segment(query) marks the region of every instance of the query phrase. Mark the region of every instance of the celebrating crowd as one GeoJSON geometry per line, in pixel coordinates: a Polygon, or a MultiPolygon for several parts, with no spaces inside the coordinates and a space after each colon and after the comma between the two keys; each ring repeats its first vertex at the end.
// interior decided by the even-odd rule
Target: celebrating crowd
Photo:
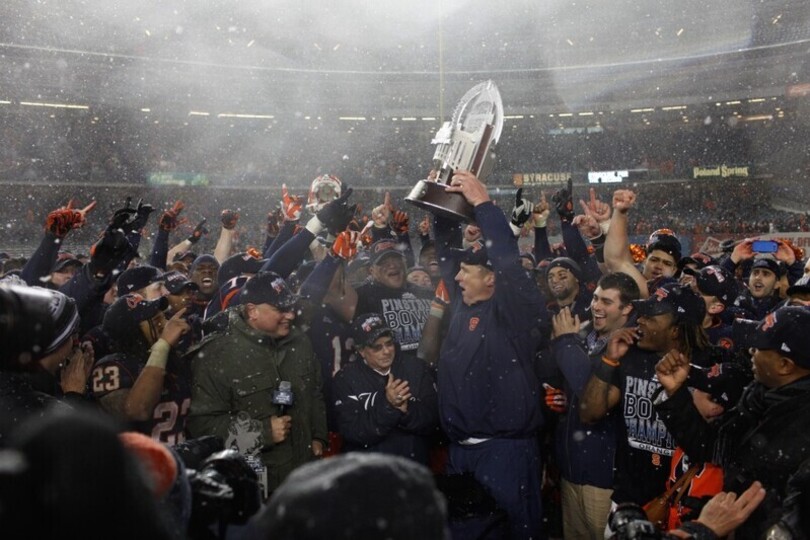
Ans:
{"type": "Polygon", "coordinates": [[[721,191],[695,190],[687,200],[703,206],[702,221],[665,223],[669,183],[606,194],[575,192],[572,183],[546,194],[528,187],[496,205],[486,185],[468,171],[456,171],[445,189],[469,206],[469,223],[423,213],[390,194],[365,193],[365,205],[336,175],[318,175],[307,194],[281,188],[268,202],[263,244],[251,249],[239,239],[241,212],[221,207],[218,222],[201,220],[188,201],[124,199],[114,208],[74,200],[47,213],[37,248],[19,265],[6,258],[0,289],[3,348],[0,382],[0,526],[13,537],[168,538],[296,538],[635,538],[639,531],[682,538],[803,538],[807,533],[810,469],[810,269],[801,250],[785,240],[748,238],[730,245],[718,259],[706,253],[685,253],[675,230],[721,231],[729,216],[714,220],[721,191]],[[78,253],[65,248],[81,233],[95,239],[78,253]],[[86,232],[90,222],[104,221],[103,231],[86,232]],[[551,245],[549,231],[559,231],[563,243],[551,245]],[[153,231],[147,250],[140,243],[145,230],[153,231]],[[649,238],[643,246],[629,243],[639,233],[649,238]]]}

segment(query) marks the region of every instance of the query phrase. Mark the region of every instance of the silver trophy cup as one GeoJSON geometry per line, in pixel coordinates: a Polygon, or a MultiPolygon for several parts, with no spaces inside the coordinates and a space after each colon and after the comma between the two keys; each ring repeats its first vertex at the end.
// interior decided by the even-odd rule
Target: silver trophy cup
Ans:
{"type": "Polygon", "coordinates": [[[433,159],[434,169],[439,172],[436,180],[420,180],[405,199],[411,204],[435,214],[455,220],[466,222],[474,221],[472,207],[461,194],[446,191],[454,172],[458,170],[469,170],[483,182],[494,167],[496,157],[494,149],[502,131],[503,123],[503,104],[497,87],[491,80],[475,86],[464,95],[454,111],[451,121],[443,124],[432,141],[436,148],[433,159]]]}

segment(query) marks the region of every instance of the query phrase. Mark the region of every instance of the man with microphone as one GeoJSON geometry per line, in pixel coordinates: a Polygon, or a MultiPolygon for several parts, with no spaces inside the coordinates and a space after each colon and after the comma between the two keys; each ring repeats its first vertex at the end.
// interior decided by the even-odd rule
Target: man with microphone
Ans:
{"type": "Polygon", "coordinates": [[[227,328],[208,337],[195,349],[190,351],[193,373],[192,402],[188,426],[192,436],[214,435],[222,437],[232,447],[260,459],[267,469],[268,489],[273,491],[293,469],[322,455],[327,439],[325,403],[322,396],[321,373],[308,337],[294,325],[296,297],[282,277],[272,272],[262,272],[248,280],[240,293],[240,306],[230,311],[227,328]]]}

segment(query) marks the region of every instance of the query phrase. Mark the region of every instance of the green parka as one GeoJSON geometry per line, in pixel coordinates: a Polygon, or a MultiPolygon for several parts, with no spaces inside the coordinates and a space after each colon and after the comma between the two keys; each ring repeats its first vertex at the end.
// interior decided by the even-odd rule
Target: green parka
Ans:
{"type": "Polygon", "coordinates": [[[247,413],[261,435],[258,445],[262,462],[267,466],[269,490],[274,490],[293,469],[314,459],[312,451],[312,440],[321,440],[326,447],[327,439],[326,411],[322,393],[321,372],[308,337],[295,326],[285,338],[275,339],[248,326],[241,314],[241,308],[236,308],[228,314],[228,329],[209,336],[189,352],[193,370],[191,409],[187,424],[191,436],[217,435],[227,441],[233,434],[239,413],[247,413]],[[295,403],[285,413],[292,417],[291,434],[280,444],[273,444],[270,416],[280,415],[279,407],[273,403],[273,391],[278,389],[281,381],[290,381],[295,403]]]}

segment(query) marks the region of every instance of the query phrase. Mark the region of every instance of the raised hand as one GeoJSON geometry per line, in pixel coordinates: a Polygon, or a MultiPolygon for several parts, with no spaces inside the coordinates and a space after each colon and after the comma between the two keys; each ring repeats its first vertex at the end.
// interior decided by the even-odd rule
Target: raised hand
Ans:
{"type": "Polygon", "coordinates": [[[534,204],[528,200],[522,197],[523,192],[523,188],[519,188],[516,193],[514,206],[511,213],[511,224],[518,228],[522,228],[532,215],[534,208],[534,204]]]}
{"type": "Polygon", "coordinates": [[[389,220],[393,209],[391,202],[390,193],[386,191],[383,204],[376,207],[372,210],[372,220],[375,227],[382,228],[388,225],[389,220]]]}
{"type": "Polygon", "coordinates": [[[66,206],[57,209],[49,213],[46,219],[46,229],[59,238],[63,238],[73,229],[81,228],[86,222],[86,215],[97,205],[95,200],[82,209],[77,209],[73,208],[74,201],[71,199],[66,206]]]}
{"type": "Polygon", "coordinates": [[[534,206],[532,214],[533,227],[540,228],[546,227],[547,221],[550,214],[550,209],[544,193],[541,190],[541,197],[539,202],[534,206]]]}
{"type": "Polygon", "coordinates": [[[581,199],[579,201],[585,215],[593,217],[597,223],[601,224],[601,223],[609,221],[611,216],[611,209],[610,205],[598,199],[594,188],[590,188],[589,193],[590,197],[588,202],[581,199]]]}
{"type": "Polygon", "coordinates": [[[577,227],[583,236],[590,239],[598,237],[603,232],[596,220],[593,216],[580,214],[575,216],[572,222],[573,225],[577,227]]]}
{"type": "Polygon", "coordinates": [[[409,230],[409,216],[406,212],[397,210],[393,212],[393,214],[391,222],[391,226],[394,232],[398,235],[406,234],[409,230]]]}
{"type": "Polygon", "coordinates": [[[146,226],[149,217],[154,210],[153,206],[147,203],[144,203],[142,199],[138,203],[135,216],[130,225],[130,230],[138,231],[146,226]]]}
{"type": "Polygon", "coordinates": [[[613,197],[613,209],[622,213],[626,213],[629,209],[633,207],[636,199],[636,195],[632,190],[619,189],[614,192],[613,197]]]}
{"type": "Polygon", "coordinates": [[[301,197],[290,195],[286,184],[282,184],[282,208],[285,221],[299,221],[305,199],[301,197]]]}
{"type": "Polygon", "coordinates": [[[358,251],[358,244],[360,241],[360,232],[350,230],[346,230],[338,234],[332,246],[332,252],[335,256],[348,261],[352,260],[356,255],[358,251]]]}
{"type": "Polygon", "coordinates": [[[570,222],[574,218],[573,201],[573,185],[572,180],[570,177],[567,182],[567,186],[559,190],[553,195],[552,200],[559,215],[562,220],[570,222]]]}
{"type": "Polygon", "coordinates": [[[325,204],[316,214],[318,220],[322,223],[329,233],[336,236],[347,227],[354,217],[356,209],[356,205],[349,205],[349,199],[354,190],[347,187],[342,190],[341,196],[325,204]]]}
{"type": "Polygon", "coordinates": [[[131,224],[135,221],[137,214],[137,208],[133,208],[131,205],[132,201],[131,197],[127,197],[124,207],[115,211],[111,220],[110,226],[115,229],[122,229],[129,232],[131,224]]]}
{"type": "Polygon", "coordinates": [[[204,236],[208,234],[209,230],[205,227],[207,220],[206,218],[203,218],[197,225],[193,230],[191,234],[187,239],[191,244],[196,244],[204,236]]]}
{"type": "Polygon", "coordinates": [[[283,212],[281,209],[277,209],[268,213],[267,218],[266,232],[268,236],[275,238],[279,234],[280,230],[280,225],[283,221],[283,212]]]}
{"type": "Polygon", "coordinates": [[[159,226],[162,230],[172,232],[179,226],[188,221],[184,218],[178,218],[184,207],[184,203],[178,199],[170,209],[164,212],[161,216],[159,222],[159,226]]]}
{"type": "Polygon", "coordinates": [[[238,212],[229,209],[225,209],[221,211],[220,219],[223,227],[227,230],[233,230],[236,226],[238,222],[240,215],[238,212]]]}

